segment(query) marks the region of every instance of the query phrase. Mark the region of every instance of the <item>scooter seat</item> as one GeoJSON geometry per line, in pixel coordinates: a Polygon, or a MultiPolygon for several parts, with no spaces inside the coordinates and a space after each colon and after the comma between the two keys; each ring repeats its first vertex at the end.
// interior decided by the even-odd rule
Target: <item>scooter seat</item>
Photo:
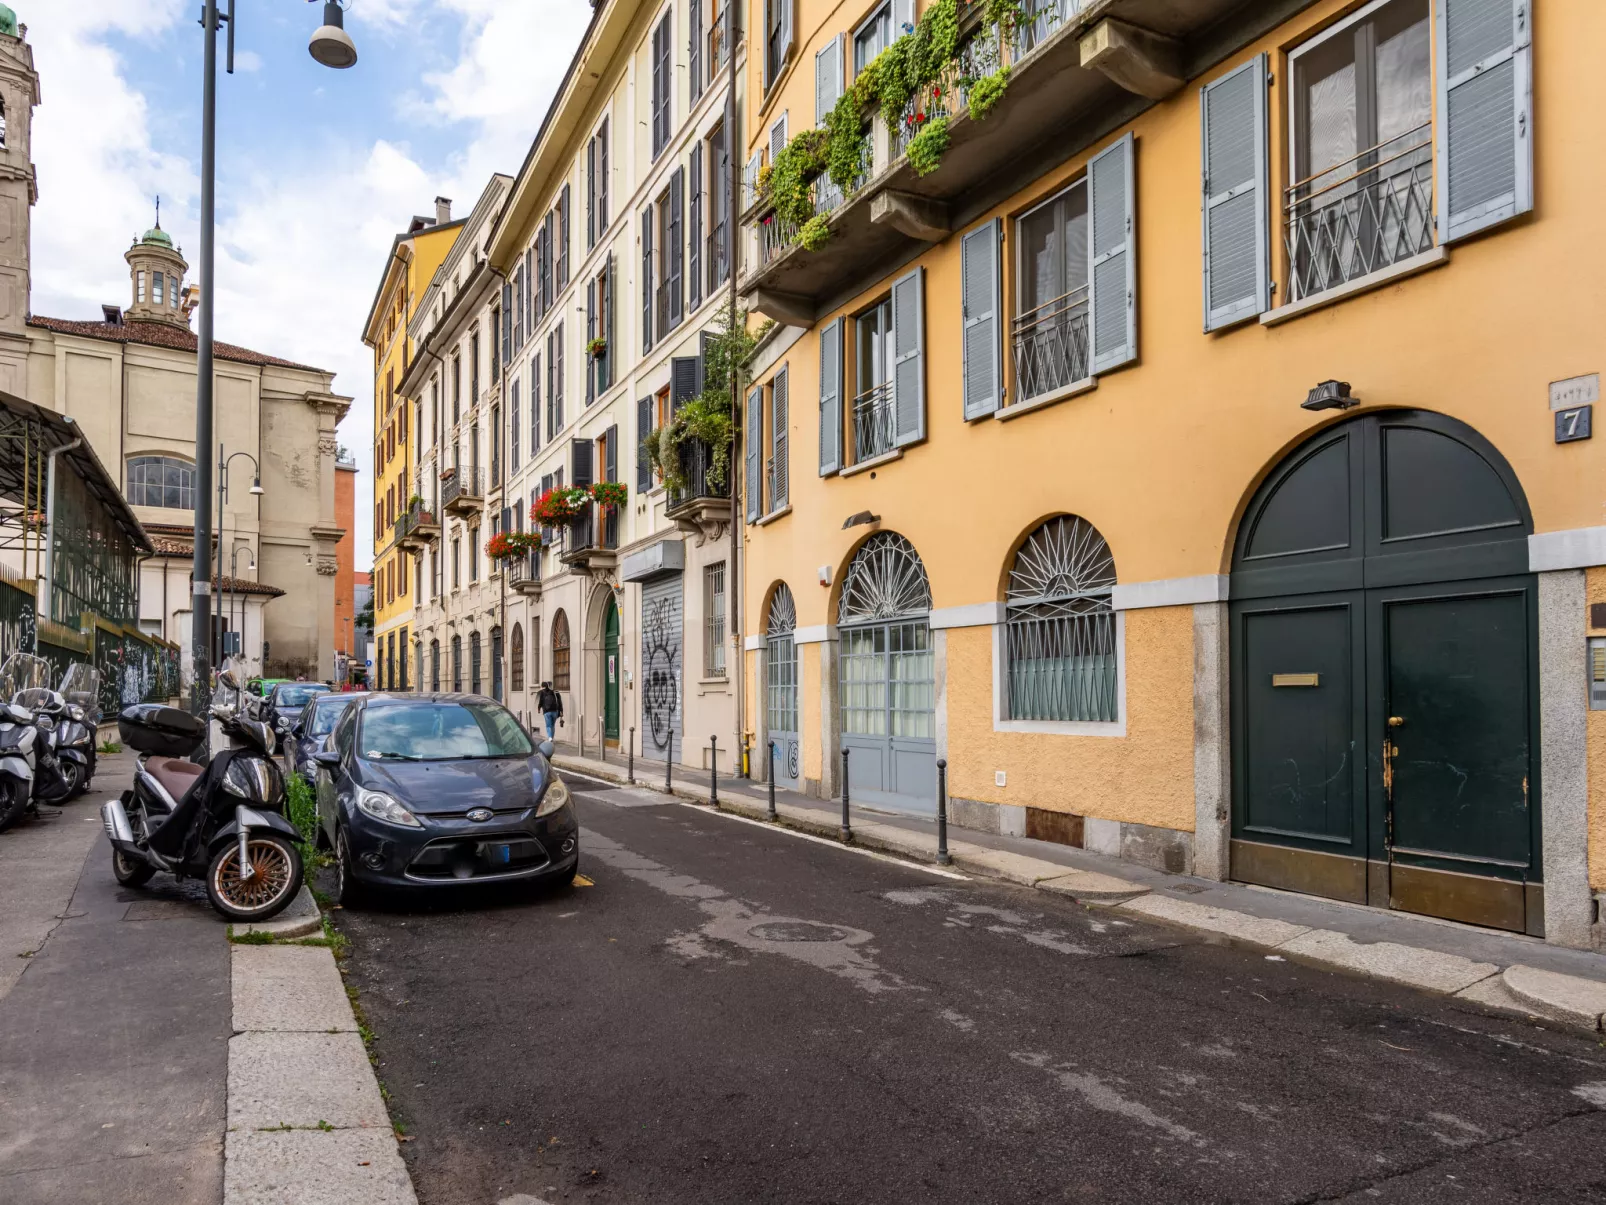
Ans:
{"type": "Polygon", "coordinates": [[[168,793],[176,803],[180,801],[199,777],[204,773],[204,767],[178,758],[153,758],[145,760],[145,769],[168,793]]]}

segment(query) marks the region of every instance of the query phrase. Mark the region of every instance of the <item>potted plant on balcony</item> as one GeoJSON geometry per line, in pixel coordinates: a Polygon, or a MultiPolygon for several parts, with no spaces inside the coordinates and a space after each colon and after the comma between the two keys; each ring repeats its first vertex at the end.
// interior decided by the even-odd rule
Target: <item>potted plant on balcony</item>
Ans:
{"type": "Polygon", "coordinates": [[[601,506],[611,509],[623,506],[628,502],[628,490],[624,482],[595,482],[589,487],[592,499],[601,506]]]}
{"type": "Polygon", "coordinates": [[[515,560],[540,549],[542,543],[540,533],[510,532],[499,532],[490,539],[485,548],[488,557],[496,561],[515,560]]]}
{"type": "Polygon", "coordinates": [[[440,479],[443,483],[452,480],[456,474],[456,468],[447,468],[440,472],[440,479]]]}
{"type": "Polygon", "coordinates": [[[731,399],[733,388],[739,392],[751,380],[746,368],[751,356],[773,323],[768,322],[751,333],[747,328],[747,311],[726,309],[720,316],[707,342],[704,355],[704,388],[700,394],[681,405],[669,423],[644,435],[643,444],[656,475],[670,493],[684,492],[688,485],[680,446],[688,440],[697,440],[707,445],[713,455],[706,474],[708,484],[721,489],[728,478],[730,454],[735,430],[731,399]]]}
{"type": "Polygon", "coordinates": [[[588,356],[595,359],[606,354],[608,347],[607,339],[599,336],[591,339],[586,345],[585,350],[588,356]]]}
{"type": "Polygon", "coordinates": [[[579,516],[583,508],[592,500],[584,487],[561,487],[549,490],[538,498],[532,505],[530,513],[531,521],[540,526],[561,526],[569,523],[579,516]]]}

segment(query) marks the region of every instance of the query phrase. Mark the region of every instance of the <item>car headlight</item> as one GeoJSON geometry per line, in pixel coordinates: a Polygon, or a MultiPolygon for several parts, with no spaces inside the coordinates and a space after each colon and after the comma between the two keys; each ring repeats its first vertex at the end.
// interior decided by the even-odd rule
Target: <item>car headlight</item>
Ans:
{"type": "Polygon", "coordinates": [[[570,801],[571,795],[566,785],[553,770],[551,781],[534,815],[538,818],[555,813],[570,801]]]}
{"type": "Polygon", "coordinates": [[[413,814],[391,797],[383,793],[357,788],[356,805],[359,810],[370,817],[387,823],[414,828],[422,828],[421,822],[413,814]]]}

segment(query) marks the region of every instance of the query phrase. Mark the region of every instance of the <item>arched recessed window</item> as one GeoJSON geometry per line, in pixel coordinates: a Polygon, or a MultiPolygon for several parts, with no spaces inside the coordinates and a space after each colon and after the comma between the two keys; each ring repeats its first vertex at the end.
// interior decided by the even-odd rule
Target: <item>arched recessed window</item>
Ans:
{"type": "Polygon", "coordinates": [[[510,655],[510,687],[513,692],[521,692],[525,689],[524,656],[524,638],[522,625],[516,622],[511,634],[510,655]]]}
{"type": "Polygon", "coordinates": [[[463,688],[462,663],[462,641],[460,635],[453,635],[451,639],[451,675],[453,692],[461,692],[463,688]]]}
{"type": "Polygon", "coordinates": [[[491,669],[492,697],[499,701],[503,701],[503,629],[497,625],[491,631],[491,669]]]}
{"type": "Polygon", "coordinates": [[[440,641],[432,640],[430,644],[430,690],[438,693],[441,689],[441,656],[440,641]]]}
{"type": "Polygon", "coordinates": [[[1037,527],[1019,549],[1011,566],[1006,601],[1007,718],[1015,720],[1107,722],[1118,721],[1118,676],[1115,614],[1111,601],[1117,573],[1109,546],[1096,528],[1077,516],[1059,516],[1037,527]]]}
{"type": "Polygon", "coordinates": [[[470,692],[477,695],[481,693],[482,655],[482,643],[481,636],[477,631],[471,633],[469,641],[470,655],[470,692]]]}
{"type": "Polygon", "coordinates": [[[530,644],[530,680],[533,688],[539,685],[542,681],[541,664],[541,652],[542,648],[540,619],[538,615],[531,620],[530,644]]]}
{"type": "Polygon", "coordinates": [[[766,627],[766,665],[767,725],[770,731],[790,734],[798,732],[797,701],[797,662],[794,636],[796,625],[795,601],[788,586],[782,582],[776,589],[770,603],[766,627]]]}
{"type": "Polygon", "coordinates": [[[131,458],[128,463],[128,499],[134,505],[190,510],[194,508],[194,466],[189,462],[166,456],[142,456],[131,458]]]}
{"type": "Polygon", "coordinates": [[[569,625],[564,611],[559,609],[552,619],[552,638],[553,688],[560,691],[570,690],[570,638],[569,625]]]}

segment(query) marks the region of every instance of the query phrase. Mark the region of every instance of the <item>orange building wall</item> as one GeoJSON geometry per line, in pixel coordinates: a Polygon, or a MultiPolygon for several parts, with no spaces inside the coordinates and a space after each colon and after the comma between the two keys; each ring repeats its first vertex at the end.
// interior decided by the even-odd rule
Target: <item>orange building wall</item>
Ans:
{"type": "Polygon", "coordinates": [[[355,578],[355,496],[357,469],[337,464],[335,479],[335,521],[345,531],[336,546],[336,571],[334,615],[335,650],[351,653],[353,641],[355,578]]]}

